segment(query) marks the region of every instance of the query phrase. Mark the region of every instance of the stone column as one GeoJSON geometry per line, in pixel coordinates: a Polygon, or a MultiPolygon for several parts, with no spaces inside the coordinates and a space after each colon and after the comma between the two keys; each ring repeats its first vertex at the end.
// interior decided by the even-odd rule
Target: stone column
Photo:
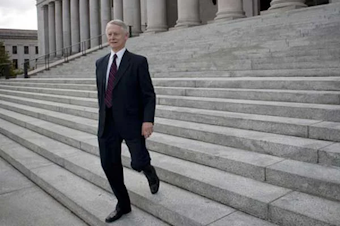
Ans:
{"type": "Polygon", "coordinates": [[[46,29],[48,28],[48,24],[45,23],[49,20],[45,20],[46,16],[46,10],[44,5],[40,4],[36,6],[37,8],[38,26],[38,34],[39,56],[44,55],[45,55],[45,45],[47,41],[46,39],[48,39],[48,34],[46,37],[46,29]]]}
{"type": "MultiPolygon", "coordinates": [[[[63,0],[62,3],[63,11],[62,9],[63,17],[63,36],[64,48],[67,48],[71,46],[71,30],[70,13],[70,0],[63,0]]],[[[70,54],[66,52],[65,52],[64,54],[70,54]]],[[[69,49],[64,50],[67,51],[69,51],[69,49]]]]}
{"type": "Polygon", "coordinates": [[[146,32],[162,32],[167,30],[166,10],[166,0],[147,0],[147,24],[147,28],[146,32]]]}
{"type": "Polygon", "coordinates": [[[128,26],[132,26],[132,36],[135,36],[140,34],[141,32],[141,15],[140,4],[140,0],[124,0],[123,3],[123,11],[124,9],[123,15],[124,21],[128,26]]]}
{"type": "Polygon", "coordinates": [[[118,19],[123,20],[123,0],[114,0],[114,19],[118,19]]]}
{"type": "Polygon", "coordinates": [[[56,52],[56,40],[55,23],[55,7],[54,2],[50,2],[48,5],[48,17],[49,35],[49,52],[51,57],[56,55],[55,50],[56,52]]]}
{"type": "Polygon", "coordinates": [[[200,17],[199,1],[197,0],[178,0],[178,6],[177,4],[178,10],[178,19],[175,26],[177,28],[183,27],[187,27],[199,25],[201,24],[200,17]]]}
{"type": "Polygon", "coordinates": [[[144,33],[146,31],[147,23],[147,0],[141,0],[141,29],[144,33]]]}
{"type": "Polygon", "coordinates": [[[99,13],[99,1],[97,0],[90,0],[90,30],[91,44],[91,48],[95,47],[99,45],[99,38],[101,27],[100,28],[99,13]]]}
{"type": "Polygon", "coordinates": [[[56,37],[56,46],[57,56],[61,56],[62,55],[63,41],[63,37],[62,20],[62,4],[61,0],[56,0],[55,3],[55,19],[56,37]]]}
{"type": "Polygon", "coordinates": [[[110,17],[112,21],[114,18],[114,8],[113,1],[115,0],[111,0],[110,2],[111,12],[110,10],[111,16],[112,17],[110,17]]]}
{"type": "Polygon", "coordinates": [[[43,9],[44,13],[44,37],[45,41],[44,46],[45,50],[44,55],[48,54],[50,52],[49,45],[50,40],[49,39],[49,29],[50,31],[49,24],[49,15],[48,10],[49,12],[48,7],[49,9],[48,5],[44,5],[43,9]]]}
{"type": "Polygon", "coordinates": [[[80,51],[80,43],[79,45],[80,40],[80,36],[79,17],[79,0],[71,0],[71,32],[72,30],[71,34],[72,54],[77,53],[80,51]]]}
{"type": "Polygon", "coordinates": [[[271,12],[277,12],[286,11],[288,10],[302,8],[307,7],[306,3],[305,5],[305,0],[272,0],[270,4],[272,6],[268,9],[268,13],[271,12]]]}
{"type": "MultiPolygon", "coordinates": [[[[83,43],[84,41],[89,39],[90,39],[90,30],[89,11],[89,0],[80,0],[79,4],[80,14],[80,40],[82,43],[82,45],[84,45],[83,43]]],[[[91,42],[87,41],[85,42],[85,46],[83,46],[81,47],[87,49],[90,47],[90,43],[91,42]]]]}
{"type": "Polygon", "coordinates": [[[243,1],[241,0],[218,0],[218,11],[216,14],[215,21],[220,21],[231,20],[245,17],[245,13],[243,9],[243,1]]]}
{"type": "MultiPolygon", "coordinates": [[[[101,0],[101,9],[100,7],[101,15],[101,34],[105,34],[106,32],[106,27],[107,23],[111,20],[111,7],[110,0],[101,0]]],[[[102,43],[108,42],[107,41],[106,35],[103,35],[102,38],[102,43]]]]}

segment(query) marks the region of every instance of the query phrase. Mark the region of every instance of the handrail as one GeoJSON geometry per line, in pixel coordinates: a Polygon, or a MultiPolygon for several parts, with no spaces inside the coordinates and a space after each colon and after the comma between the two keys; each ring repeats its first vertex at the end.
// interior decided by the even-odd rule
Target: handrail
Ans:
{"type": "Polygon", "coordinates": [[[38,62],[40,60],[44,60],[45,71],[50,69],[50,59],[51,57],[55,57],[59,55],[60,52],[62,54],[60,54],[64,59],[65,63],[69,61],[69,56],[73,55],[72,54],[72,48],[74,47],[78,47],[80,51],[76,51],[74,54],[80,53],[81,51],[82,55],[86,55],[89,48],[89,47],[88,43],[94,39],[98,39],[99,43],[99,49],[103,49],[102,36],[106,35],[105,34],[101,34],[101,35],[88,39],[82,41],[72,45],[63,48],[46,54],[30,60],[24,62],[24,63],[21,64],[24,65],[24,72],[25,78],[28,78],[27,71],[31,61],[34,61],[35,68],[37,68],[38,62]]]}
{"type": "MultiPolygon", "coordinates": [[[[28,65],[29,67],[31,61],[35,61],[35,68],[37,68],[38,63],[39,59],[44,59],[44,62],[45,70],[49,70],[50,68],[50,58],[51,56],[55,57],[58,56],[58,53],[61,53],[61,55],[64,59],[65,64],[69,61],[69,56],[73,55],[72,54],[72,47],[78,46],[80,50],[73,54],[81,53],[79,52],[81,52],[84,57],[87,53],[88,48],[89,50],[89,46],[88,44],[91,40],[98,39],[99,43],[99,49],[103,49],[102,37],[106,34],[102,34],[95,37],[88,39],[82,41],[64,48],[49,53],[38,57],[34,59],[26,61],[23,63],[24,67],[24,76],[25,78],[29,78],[28,73],[28,65]]],[[[132,37],[132,26],[128,26],[129,30],[129,37],[132,37]]]]}

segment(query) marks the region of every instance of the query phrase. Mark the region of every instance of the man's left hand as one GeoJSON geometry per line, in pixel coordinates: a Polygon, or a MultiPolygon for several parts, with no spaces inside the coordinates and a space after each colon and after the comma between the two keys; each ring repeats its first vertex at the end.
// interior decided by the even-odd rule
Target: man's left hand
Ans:
{"type": "Polygon", "coordinates": [[[143,135],[146,140],[152,133],[153,131],[153,123],[149,122],[144,122],[142,125],[142,137],[143,135]]]}

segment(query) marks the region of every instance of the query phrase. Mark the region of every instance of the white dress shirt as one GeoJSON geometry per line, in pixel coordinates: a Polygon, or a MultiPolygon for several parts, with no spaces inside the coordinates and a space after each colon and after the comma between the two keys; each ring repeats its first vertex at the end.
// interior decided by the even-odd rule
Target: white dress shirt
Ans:
{"type": "Polygon", "coordinates": [[[117,56],[116,61],[117,71],[118,71],[120,63],[124,54],[126,50],[126,48],[124,48],[122,49],[116,53],[112,50],[111,49],[111,53],[108,64],[106,76],[106,89],[107,87],[108,81],[110,70],[113,60],[114,55],[116,54],[117,56]]]}

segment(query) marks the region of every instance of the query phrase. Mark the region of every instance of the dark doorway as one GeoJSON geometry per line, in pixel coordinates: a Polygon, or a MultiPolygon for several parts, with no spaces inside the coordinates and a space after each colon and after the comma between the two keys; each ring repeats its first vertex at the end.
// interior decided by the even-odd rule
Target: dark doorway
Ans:
{"type": "Polygon", "coordinates": [[[264,11],[269,9],[271,0],[260,0],[260,11],[264,11]]]}
{"type": "MultiPolygon", "coordinates": [[[[329,4],[329,0],[306,0],[305,4],[308,6],[313,6],[325,4],[329,4]]],[[[260,11],[268,10],[269,9],[271,0],[260,0],[260,11]]]]}
{"type": "Polygon", "coordinates": [[[306,3],[305,4],[309,6],[313,6],[325,4],[329,4],[329,0],[306,0],[306,3]]]}

